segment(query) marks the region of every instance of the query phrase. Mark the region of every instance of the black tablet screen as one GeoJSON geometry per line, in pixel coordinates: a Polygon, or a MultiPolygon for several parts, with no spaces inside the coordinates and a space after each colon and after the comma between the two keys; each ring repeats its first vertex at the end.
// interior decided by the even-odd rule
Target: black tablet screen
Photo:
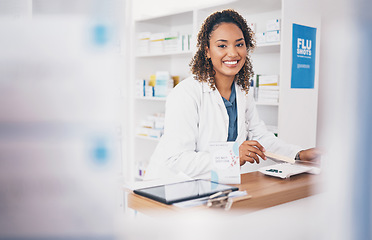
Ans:
{"type": "Polygon", "coordinates": [[[220,191],[230,190],[235,191],[239,188],[217,183],[206,180],[202,180],[198,179],[200,180],[195,180],[178,183],[164,185],[146,188],[134,190],[134,193],[168,204],[170,204],[182,201],[187,200],[208,196],[220,191]]]}

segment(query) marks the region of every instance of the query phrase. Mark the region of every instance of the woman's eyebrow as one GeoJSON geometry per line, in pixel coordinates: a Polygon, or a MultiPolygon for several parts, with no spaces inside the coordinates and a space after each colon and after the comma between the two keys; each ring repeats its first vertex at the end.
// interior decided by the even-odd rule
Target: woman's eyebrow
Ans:
{"type": "Polygon", "coordinates": [[[219,39],[214,42],[217,42],[219,41],[226,42],[228,41],[223,39],[219,39]]]}
{"type": "MultiPolygon", "coordinates": [[[[219,39],[214,42],[220,42],[218,41],[225,42],[229,42],[227,40],[223,39],[219,39]]],[[[236,40],[234,41],[237,42],[244,40],[244,38],[241,38],[236,40]]]]}

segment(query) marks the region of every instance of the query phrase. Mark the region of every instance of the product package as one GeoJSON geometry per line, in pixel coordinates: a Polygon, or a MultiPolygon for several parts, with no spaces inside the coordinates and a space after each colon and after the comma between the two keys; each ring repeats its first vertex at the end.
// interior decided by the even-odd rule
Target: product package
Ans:
{"type": "Polygon", "coordinates": [[[211,181],[226,184],[240,184],[241,182],[240,172],[239,149],[239,144],[236,142],[211,142],[209,145],[210,152],[212,156],[213,167],[211,173],[211,181]]]}
{"type": "Polygon", "coordinates": [[[280,42],[280,30],[277,30],[273,31],[267,31],[266,34],[266,42],[270,43],[275,42],[280,42]]]}
{"type": "Polygon", "coordinates": [[[266,24],[266,31],[272,31],[281,30],[281,20],[279,19],[270,19],[272,20],[268,20],[266,24]]]}

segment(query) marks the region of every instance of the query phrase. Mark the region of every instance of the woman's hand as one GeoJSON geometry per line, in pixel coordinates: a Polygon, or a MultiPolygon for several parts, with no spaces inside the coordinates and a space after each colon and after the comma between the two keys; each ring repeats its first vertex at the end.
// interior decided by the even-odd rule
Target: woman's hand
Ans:
{"type": "Polygon", "coordinates": [[[253,140],[249,141],[244,141],[239,147],[240,166],[244,165],[246,161],[247,162],[254,163],[254,162],[259,163],[259,155],[262,159],[266,160],[266,156],[264,154],[265,150],[263,146],[258,142],[253,140]]]}
{"type": "Polygon", "coordinates": [[[311,161],[316,162],[320,160],[321,152],[319,149],[315,148],[311,148],[309,149],[303,150],[299,152],[299,157],[301,161],[311,161]]]}

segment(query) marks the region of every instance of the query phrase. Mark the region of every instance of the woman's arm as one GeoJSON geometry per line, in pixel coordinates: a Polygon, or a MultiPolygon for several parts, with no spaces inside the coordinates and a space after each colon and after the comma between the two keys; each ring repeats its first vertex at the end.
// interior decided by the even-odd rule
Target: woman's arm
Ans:
{"type": "Polygon", "coordinates": [[[195,85],[181,82],[167,97],[165,117],[165,126],[164,133],[152,157],[151,161],[156,161],[161,167],[168,168],[176,174],[181,172],[191,177],[199,176],[210,172],[211,168],[210,154],[207,152],[197,152],[196,147],[199,130],[200,93],[197,93],[199,89],[195,87],[195,85]]]}
{"type": "Polygon", "coordinates": [[[246,117],[248,126],[249,136],[249,140],[255,140],[259,142],[266,150],[272,152],[289,157],[294,159],[297,153],[302,149],[300,146],[289,144],[277,137],[272,133],[268,131],[263,121],[259,117],[253,97],[253,94],[248,94],[247,100],[246,113],[246,117]]]}

